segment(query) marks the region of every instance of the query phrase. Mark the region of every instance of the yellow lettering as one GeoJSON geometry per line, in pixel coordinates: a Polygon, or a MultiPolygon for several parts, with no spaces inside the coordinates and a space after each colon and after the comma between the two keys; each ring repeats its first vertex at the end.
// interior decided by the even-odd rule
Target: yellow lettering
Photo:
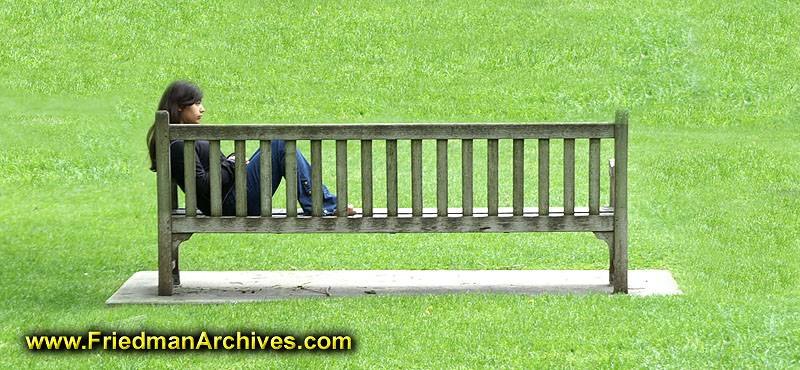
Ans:
{"type": "Polygon", "coordinates": [[[249,344],[250,342],[248,337],[247,336],[243,336],[242,337],[241,332],[237,332],[236,344],[239,350],[240,349],[250,349],[250,345],[249,344]],[[242,340],[244,340],[244,347],[242,344],[242,340]]]}
{"type": "Polygon", "coordinates": [[[334,336],[333,339],[333,349],[351,349],[351,338],[348,336],[334,336]],[[346,348],[344,345],[346,342],[346,348]]]}
{"type": "Polygon", "coordinates": [[[323,336],[319,338],[317,342],[317,345],[319,349],[325,350],[330,347],[330,343],[331,343],[330,339],[326,336],[323,336]],[[323,339],[326,344],[323,345],[323,339]]]}
{"type": "Polygon", "coordinates": [[[281,349],[283,344],[282,342],[282,338],[274,335],[270,341],[271,347],[276,350],[277,350],[281,349]]]}
{"type": "Polygon", "coordinates": [[[305,338],[304,343],[304,348],[307,349],[313,349],[317,346],[314,344],[310,344],[309,345],[309,340],[312,340],[312,343],[316,342],[316,338],[312,336],[309,336],[305,338]]]}
{"type": "Polygon", "coordinates": [[[130,346],[130,338],[127,336],[123,336],[119,338],[119,348],[122,350],[127,350],[130,346]]]}
{"type": "Polygon", "coordinates": [[[285,337],[284,338],[284,348],[290,350],[296,348],[295,339],[293,336],[287,336],[285,337]]]}
{"type": "Polygon", "coordinates": [[[102,332],[98,332],[94,331],[96,332],[89,332],[89,339],[88,348],[90,351],[93,347],[93,343],[100,343],[100,339],[99,338],[95,338],[95,336],[100,336],[102,332]]]}
{"type": "Polygon", "coordinates": [[[140,336],[133,337],[132,344],[133,349],[138,350],[144,349],[145,345],[146,345],[145,338],[145,332],[141,332],[140,336]],[[137,339],[138,341],[138,346],[137,343],[137,339]]]}
{"type": "Polygon", "coordinates": [[[191,350],[195,349],[195,342],[193,337],[191,336],[186,336],[182,337],[182,349],[187,350],[185,349],[191,350]],[[187,339],[189,342],[189,346],[186,345],[187,339]]]}
{"type": "Polygon", "coordinates": [[[211,345],[211,344],[206,332],[202,332],[199,340],[198,341],[196,349],[200,349],[201,346],[205,345],[207,350],[208,348],[209,350],[213,349],[211,345]]]}
{"type": "Polygon", "coordinates": [[[43,337],[32,337],[26,336],[26,340],[28,345],[28,349],[41,349],[42,341],[43,337]]]}
{"type": "Polygon", "coordinates": [[[226,350],[230,350],[234,348],[236,346],[233,344],[228,345],[228,341],[234,342],[234,338],[231,336],[225,336],[223,339],[223,346],[226,350]]]}
{"type": "Polygon", "coordinates": [[[166,338],[163,336],[148,336],[147,339],[147,344],[146,349],[151,350],[156,350],[165,349],[166,347],[166,338]]]}
{"type": "Polygon", "coordinates": [[[260,349],[266,349],[266,346],[268,343],[269,336],[265,336],[263,337],[259,336],[255,337],[257,338],[260,349]]]}

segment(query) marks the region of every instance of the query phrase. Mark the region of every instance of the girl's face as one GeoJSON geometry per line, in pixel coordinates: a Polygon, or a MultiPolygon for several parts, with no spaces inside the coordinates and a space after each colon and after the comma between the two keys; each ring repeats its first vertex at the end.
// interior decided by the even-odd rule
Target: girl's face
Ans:
{"type": "Polygon", "coordinates": [[[179,108],[181,119],[180,123],[185,124],[198,124],[205,110],[202,104],[202,101],[199,101],[194,104],[185,107],[181,109],[179,108]]]}

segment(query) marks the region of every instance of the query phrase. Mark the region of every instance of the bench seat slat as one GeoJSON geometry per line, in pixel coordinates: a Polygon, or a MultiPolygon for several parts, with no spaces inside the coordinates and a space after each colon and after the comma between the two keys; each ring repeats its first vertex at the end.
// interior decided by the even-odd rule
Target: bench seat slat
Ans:
{"type": "Polygon", "coordinates": [[[173,217],[173,232],[180,233],[206,232],[213,233],[221,232],[230,233],[408,233],[509,232],[556,231],[560,232],[577,231],[613,231],[613,215],[570,215],[555,217],[507,216],[435,217],[435,213],[430,217],[370,217],[366,218],[316,217],[303,216],[297,217],[195,217],[173,217]]]}
{"type": "MultiPolygon", "coordinates": [[[[549,211],[548,217],[557,217],[564,216],[564,207],[549,207],[549,211]]],[[[513,207],[498,207],[498,216],[503,217],[512,216],[514,211],[513,207]]],[[[448,207],[448,217],[459,217],[463,216],[462,208],[456,207],[448,207]]],[[[475,207],[473,210],[473,216],[478,217],[486,217],[489,210],[485,207],[475,207]]],[[[432,208],[423,208],[423,217],[438,217],[438,208],[432,208]]],[[[388,212],[387,208],[376,208],[373,208],[373,217],[378,218],[387,216],[388,212]]],[[[412,217],[413,212],[412,208],[398,208],[398,217],[412,217]]],[[[532,217],[538,215],[538,207],[524,207],[524,216],[532,217]]],[[[589,211],[588,207],[574,207],[574,215],[579,216],[585,216],[589,215],[589,211]]],[[[613,215],[614,211],[613,207],[600,206],[600,216],[613,215]]],[[[286,209],[274,208],[272,214],[276,217],[282,217],[286,215],[286,209]]],[[[179,217],[185,215],[185,208],[178,208],[173,210],[172,215],[179,217]]],[[[363,218],[362,208],[354,208],[356,215],[349,218],[363,218]]],[[[302,209],[298,208],[297,210],[300,214],[297,218],[312,218],[302,214],[302,209]]],[[[198,212],[198,217],[203,218],[202,212],[198,212]]]]}

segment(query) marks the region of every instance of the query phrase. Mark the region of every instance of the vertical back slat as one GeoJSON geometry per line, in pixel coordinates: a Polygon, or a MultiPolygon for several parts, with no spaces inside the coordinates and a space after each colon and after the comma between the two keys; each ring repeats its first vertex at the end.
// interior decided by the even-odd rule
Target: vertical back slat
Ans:
{"type": "Polygon", "coordinates": [[[271,140],[260,140],[260,179],[261,185],[260,189],[261,195],[261,213],[262,217],[272,217],[272,159],[271,140]]]}
{"type": "Polygon", "coordinates": [[[609,178],[610,186],[609,191],[610,189],[609,196],[609,207],[614,207],[614,187],[615,181],[614,172],[615,162],[614,158],[610,158],[612,159],[609,159],[609,178]]]}
{"type": "Polygon", "coordinates": [[[340,217],[348,217],[347,208],[348,201],[347,166],[347,140],[336,140],[336,174],[337,178],[336,182],[337,188],[337,215],[340,217]]]}
{"type": "Polygon", "coordinates": [[[524,207],[524,139],[514,139],[513,142],[513,215],[518,216],[523,215],[524,207]]]}
{"type": "Polygon", "coordinates": [[[372,140],[361,140],[361,176],[362,198],[362,216],[367,217],[373,216],[373,197],[372,190],[373,192],[372,179],[372,140]]]}
{"type": "Polygon", "coordinates": [[[448,199],[448,139],[438,139],[437,142],[437,215],[441,217],[447,217],[448,199]]]}
{"type": "Polygon", "coordinates": [[[243,140],[235,140],[235,181],[236,197],[235,204],[237,217],[242,217],[247,216],[247,200],[246,177],[246,165],[247,161],[246,152],[246,142],[243,140]]]}
{"type": "Polygon", "coordinates": [[[490,216],[498,216],[498,139],[488,139],[487,146],[487,192],[488,214],[490,216]]]}
{"type": "Polygon", "coordinates": [[[323,215],[322,166],[322,159],[321,140],[311,140],[311,165],[312,175],[311,182],[312,212],[312,216],[316,216],[319,217],[323,215]]]}
{"type": "Polygon", "coordinates": [[[386,140],[386,160],[387,196],[387,216],[398,216],[398,190],[397,155],[397,140],[386,140]]]}
{"type": "Polygon", "coordinates": [[[473,216],[473,139],[462,139],[462,200],[463,216],[473,216]]]}
{"type": "Polygon", "coordinates": [[[589,167],[589,215],[595,215],[599,214],[599,205],[600,201],[599,197],[600,189],[600,139],[596,138],[589,139],[590,145],[589,150],[590,154],[589,167]]]}
{"type": "Polygon", "coordinates": [[[296,144],[295,140],[285,140],[285,168],[286,190],[286,213],[287,217],[297,217],[297,196],[298,192],[297,165],[297,159],[296,144]]]}
{"type": "Polygon", "coordinates": [[[176,209],[179,208],[178,195],[178,187],[176,182],[174,178],[172,178],[170,182],[171,204],[172,209],[176,209]]]}
{"type": "Polygon", "coordinates": [[[412,176],[412,216],[422,216],[423,205],[422,188],[422,140],[411,140],[411,160],[412,164],[411,168],[412,176]]]}
{"type": "Polygon", "coordinates": [[[217,217],[221,216],[222,212],[221,176],[221,163],[220,140],[211,140],[209,143],[209,170],[210,192],[210,199],[211,215],[209,216],[217,217]]]}
{"type": "Polygon", "coordinates": [[[564,180],[563,178],[564,192],[564,215],[574,215],[574,199],[575,165],[575,139],[567,138],[569,139],[564,139],[563,164],[563,172],[564,180]]]}
{"type": "Polygon", "coordinates": [[[185,211],[186,217],[196,217],[197,208],[196,185],[196,172],[195,149],[195,144],[194,140],[184,140],[183,144],[184,144],[183,152],[184,156],[183,160],[184,164],[184,183],[185,205],[185,211]]]}
{"type": "Polygon", "coordinates": [[[545,215],[549,215],[549,166],[550,153],[549,148],[549,139],[539,139],[538,144],[538,213],[540,216],[545,215]]]}

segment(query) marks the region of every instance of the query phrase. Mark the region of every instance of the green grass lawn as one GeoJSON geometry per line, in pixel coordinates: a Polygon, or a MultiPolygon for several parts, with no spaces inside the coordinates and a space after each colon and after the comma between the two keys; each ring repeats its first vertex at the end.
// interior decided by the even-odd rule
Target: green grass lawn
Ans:
{"type": "MultiPolygon", "coordinates": [[[[308,2],[302,5],[238,1],[177,2],[133,1],[1,1],[0,20],[0,219],[0,368],[84,367],[311,368],[800,368],[800,135],[799,131],[800,5],[796,2],[619,1],[502,3],[428,0],[400,2],[308,2]],[[229,305],[104,307],[104,301],[135,271],[156,269],[157,244],[155,175],[149,172],[144,138],[164,87],[176,78],[191,79],[205,91],[205,123],[436,122],[610,121],[618,107],[630,110],[629,199],[630,269],[670,269],[684,294],[670,297],[461,295],[457,296],[382,296],[278,301],[229,305]],[[296,335],[343,331],[357,339],[357,350],[347,353],[62,353],[29,353],[23,346],[23,335],[41,332],[83,332],[90,329],[171,332],[255,330],[296,335]]],[[[571,234],[239,235],[197,235],[182,247],[184,270],[390,269],[484,269],[517,264],[524,269],[606,269],[608,247],[589,233],[571,234]]],[[[451,146],[451,167],[458,173],[459,149],[451,146]]],[[[351,184],[350,198],[359,206],[358,182],[351,184]]],[[[426,199],[434,199],[435,185],[426,182],[426,199]]],[[[450,201],[457,205],[460,192],[451,187],[450,201]]],[[[426,144],[426,161],[433,158],[433,143],[426,144]]],[[[552,184],[562,181],[553,169],[552,184]]],[[[334,182],[333,167],[324,176],[334,182]]],[[[604,142],[604,158],[612,153],[604,142]]]]}

